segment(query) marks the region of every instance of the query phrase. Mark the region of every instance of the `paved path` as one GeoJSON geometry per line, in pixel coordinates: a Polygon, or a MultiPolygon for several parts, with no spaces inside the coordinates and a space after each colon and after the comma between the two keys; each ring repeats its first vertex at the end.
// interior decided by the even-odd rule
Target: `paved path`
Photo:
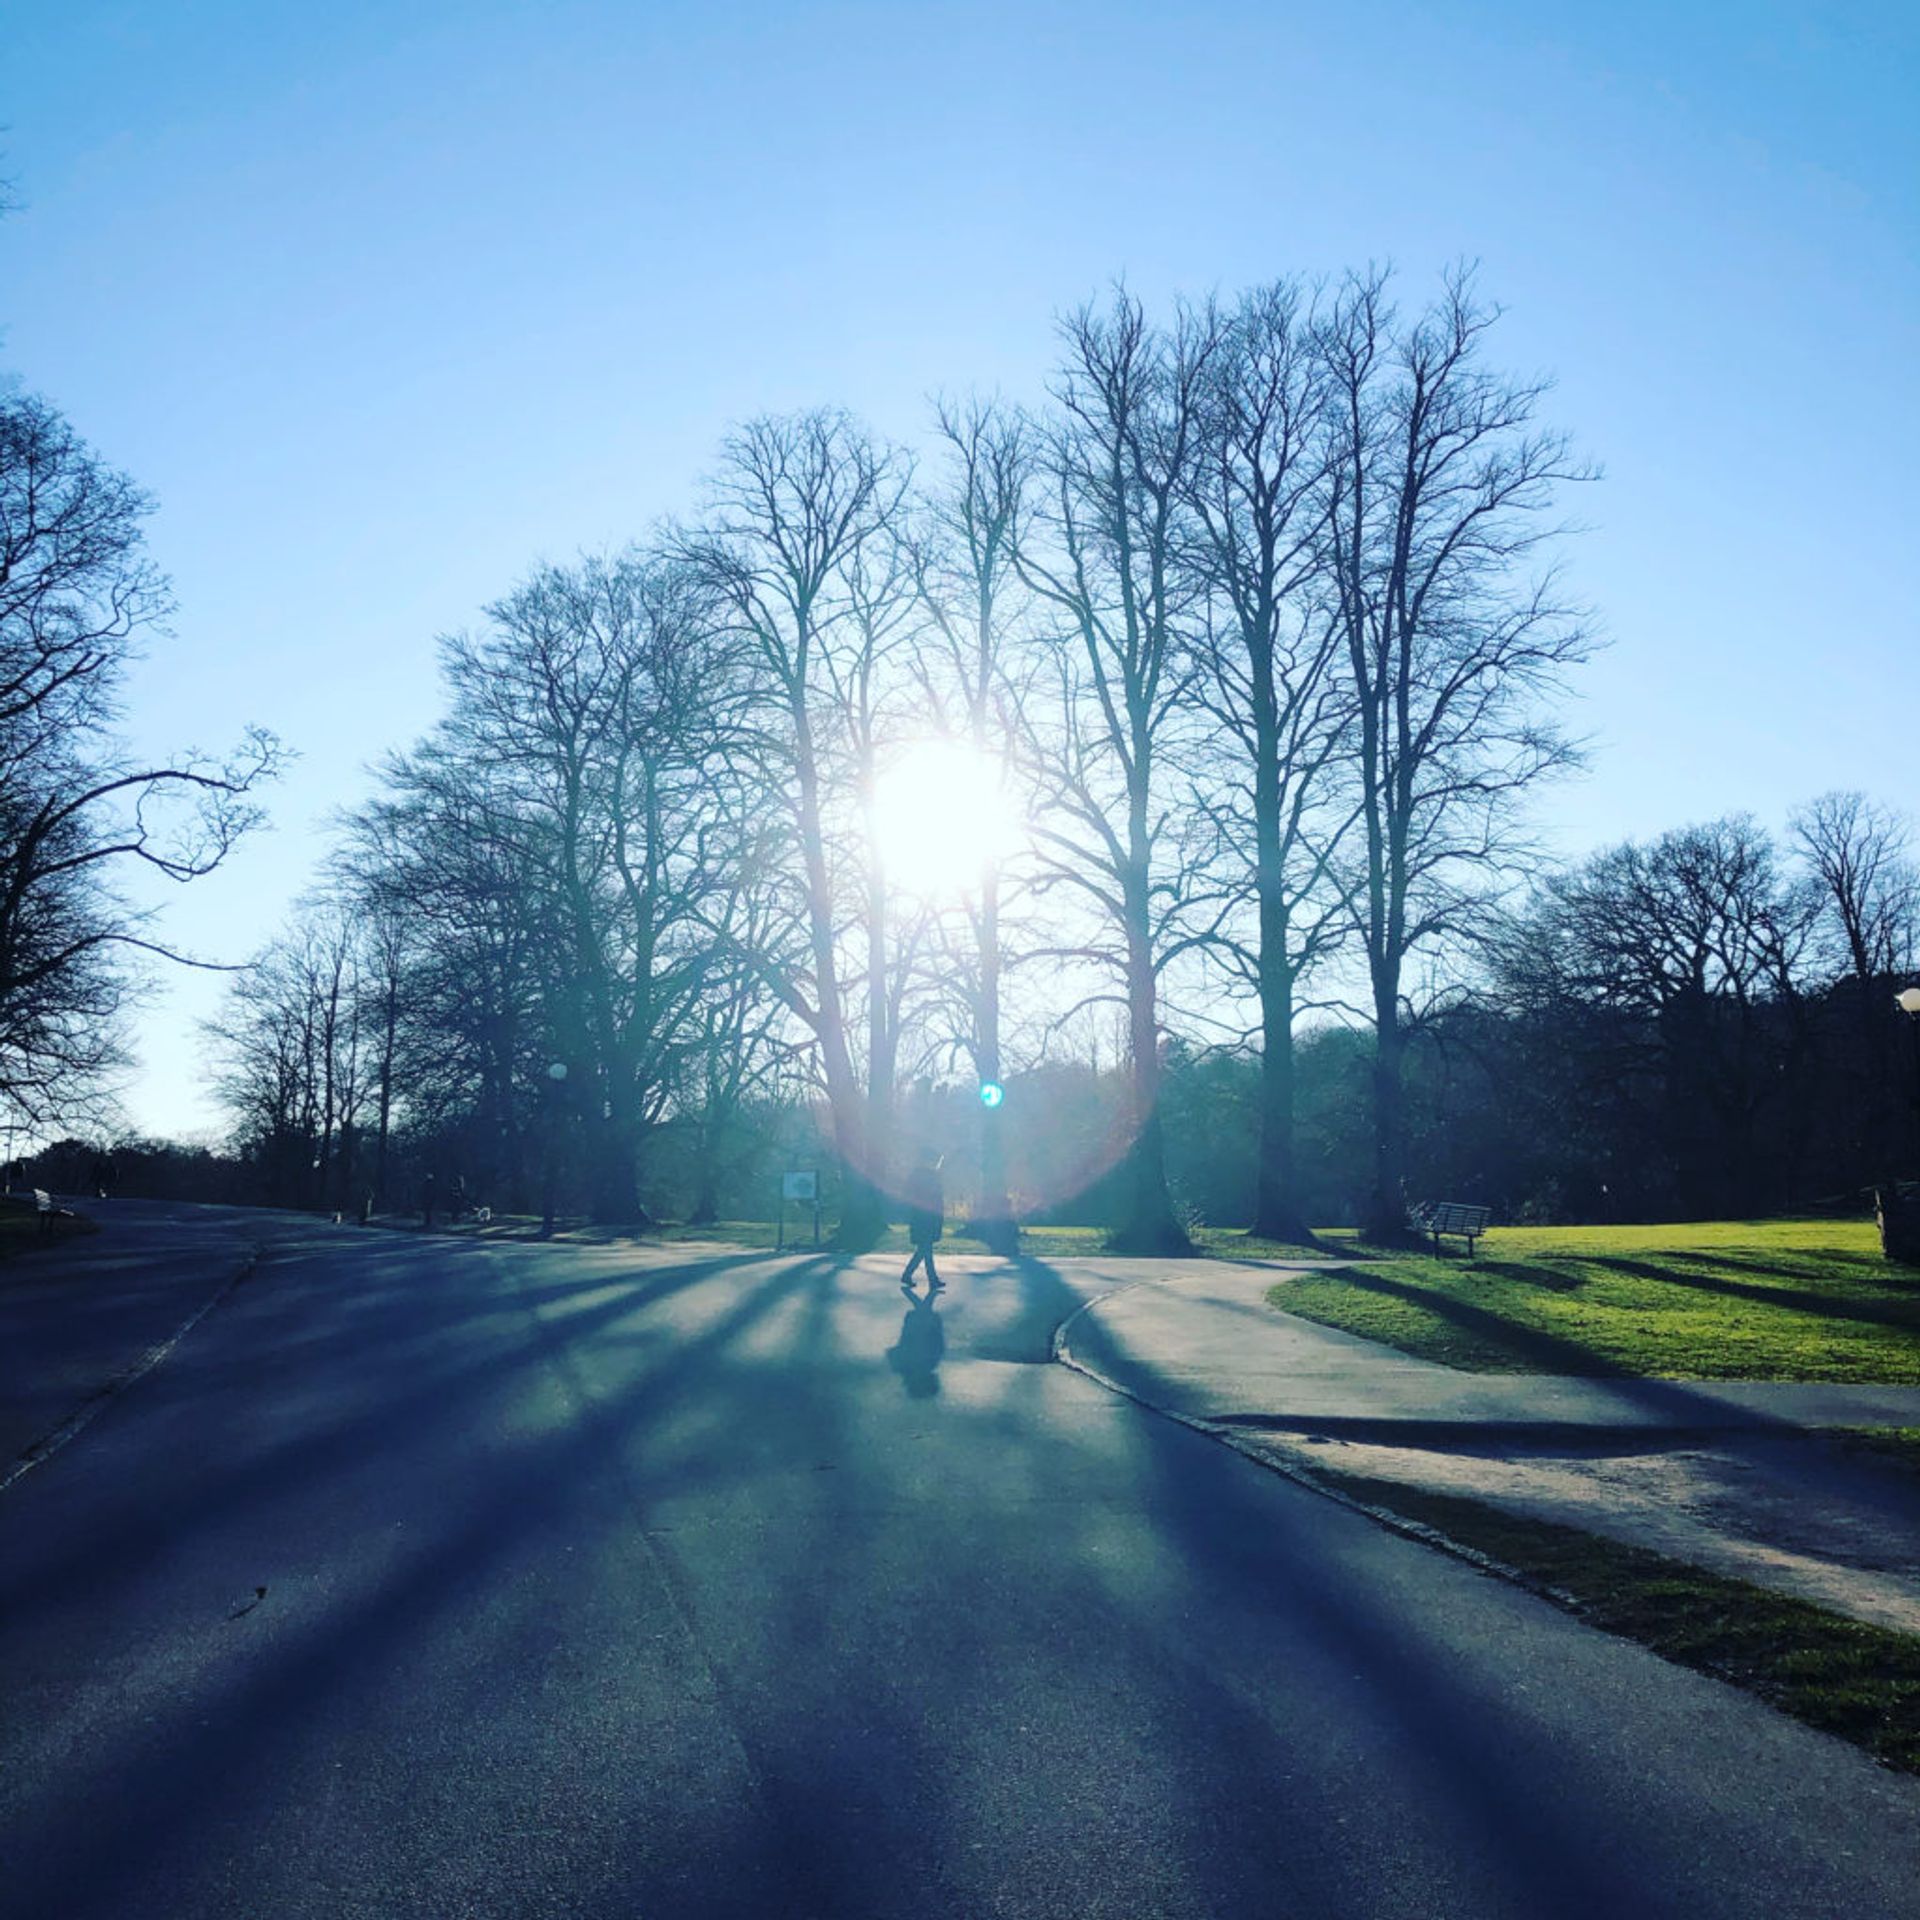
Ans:
{"type": "Polygon", "coordinates": [[[1063,1337],[1073,1358],[1127,1391],[1175,1413],[1222,1423],[1365,1434],[1385,1440],[1452,1428],[1517,1433],[1558,1429],[1657,1432],[1788,1431],[1810,1427],[1920,1425],[1920,1386],[1862,1386],[1783,1382],[1698,1382],[1466,1373],[1409,1357],[1378,1343],[1277,1312],[1265,1298],[1285,1270],[1220,1263],[1137,1262],[1135,1281],[1071,1322],[1063,1337]]]}
{"type": "Polygon", "coordinates": [[[1139,1282],[1097,1301],[1068,1321],[1060,1340],[1070,1359],[1155,1407],[1210,1424],[1290,1469],[1345,1471],[1488,1501],[1539,1519],[1588,1529],[1907,1633],[1920,1633],[1920,1490],[1910,1476],[1818,1439],[1821,1428],[1920,1424],[1920,1388],[1765,1383],[1691,1383],[1467,1374],[1409,1358],[1388,1347],[1286,1315],[1266,1303],[1274,1270],[1163,1262],[1139,1282]]]}
{"type": "Polygon", "coordinates": [[[888,1263],[496,1246],[277,1223],[257,1270],[72,1444],[0,1495],[0,1912],[12,1917],[665,1916],[1271,1916],[1489,1920],[1673,1915],[1911,1920],[1920,1873],[1920,1783],[1364,1520],[1046,1360],[1054,1326],[1116,1277],[1109,1269],[956,1263],[938,1304],[902,1299],[888,1263]]]}

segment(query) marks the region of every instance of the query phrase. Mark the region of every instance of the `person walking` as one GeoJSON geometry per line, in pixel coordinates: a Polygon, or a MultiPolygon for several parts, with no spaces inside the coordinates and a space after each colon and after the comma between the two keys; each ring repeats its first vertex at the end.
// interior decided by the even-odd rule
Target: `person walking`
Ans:
{"type": "Polygon", "coordinates": [[[935,1267],[934,1248],[943,1228],[943,1195],[940,1171],[941,1159],[930,1151],[923,1151],[907,1183],[910,1235],[913,1245],[913,1252],[901,1277],[901,1287],[911,1290],[916,1271],[924,1261],[930,1292],[945,1287],[935,1267]]]}

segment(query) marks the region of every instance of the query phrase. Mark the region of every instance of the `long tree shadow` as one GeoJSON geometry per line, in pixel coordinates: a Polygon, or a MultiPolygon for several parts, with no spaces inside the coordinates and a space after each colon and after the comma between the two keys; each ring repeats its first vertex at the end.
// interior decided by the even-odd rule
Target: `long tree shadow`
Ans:
{"type": "Polygon", "coordinates": [[[1477,1277],[1484,1276],[1545,1291],[1569,1293],[1579,1291],[1586,1283],[1584,1276],[1533,1263],[1495,1260],[1482,1257],[1472,1262],[1468,1270],[1477,1277]]]}
{"type": "MultiPolygon", "coordinates": [[[[485,1480],[471,1482],[410,1563],[371,1594],[336,1603],[321,1623],[126,1732],[135,1750],[111,1752],[96,1762],[80,1791],[43,1827],[34,1847],[69,1914],[119,1911],[122,1896],[222,1800],[235,1755],[264,1751],[297,1731],[337,1686],[342,1672],[363,1676],[396,1666],[533,1534],[563,1539],[580,1509],[603,1500],[608,1463],[623,1461],[634,1440],[702,1385],[701,1367],[778,1306],[832,1272],[836,1263],[824,1258],[790,1265],[677,1346],[673,1365],[656,1368],[614,1395],[594,1392],[568,1364],[572,1351],[606,1316],[594,1313],[591,1327],[535,1316],[531,1349],[470,1370],[461,1383],[463,1397],[498,1387],[500,1375],[540,1364],[570,1372],[578,1394],[571,1421],[491,1459],[485,1480]],[[139,1809],[108,1851],[90,1843],[101,1804],[139,1809]]],[[[285,1494],[288,1485],[338,1468],[380,1446],[378,1423],[336,1434],[323,1456],[278,1463],[281,1479],[263,1488],[247,1475],[248,1495],[285,1494]]],[[[435,1404],[445,1433],[461,1432],[459,1397],[450,1403],[435,1387],[435,1404]]],[[[637,1509],[641,1495],[621,1467],[615,1477],[637,1509]]]]}
{"type": "MultiPolygon", "coordinates": [[[[1500,1659],[1462,1627],[1459,1585],[1476,1577],[1448,1565],[1388,1597],[1360,1540],[1367,1524],[1335,1513],[1193,1435],[1145,1418],[1102,1423],[1096,1445],[1120,1451],[1092,1507],[1050,1502],[1036,1571],[988,1549],[956,1565],[924,1657],[965,1667],[939,1700],[1024,1708],[1031,1684],[1059,1753],[1097,1782],[1115,1728],[1137,1729],[1142,1807],[1163,1792],[1173,1811],[1163,1831],[1192,1911],[1261,1912],[1283,1887],[1289,1902],[1333,1920],[1379,1911],[1378,1861],[1340,1831],[1355,1793],[1379,1779],[1406,1804],[1390,1812],[1389,1871],[1432,1861],[1488,1895],[1483,1911],[1600,1915],[1644,1911],[1634,1855],[1663,1845],[1655,1834],[1624,1850],[1604,1814],[1606,1769],[1632,1764],[1627,1735],[1596,1726],[1571,1752],[1550,1713],[1492,1677],[1500,1659]],[[996,1626],[1010,1588],[1040,1596],[1027,1610],[1048,1632],[1015,1683],[1001,1684],[1009,1651],[996,1626]],[[1119,1513],[1139,1517],[1116,1552],[1119,1513]]],[[[391,1690],[477,1595],[537,1555],[629,1519],[642,1534],[663,1485],[682,1497],[701,1458],[716,1482],[740,1465],[713,1456],[709,1437],[757,1415],[784,1440],[842,1449],[858,1440],[837,1371],[792,1377],[791,1357],[845,1357],[831,1323],[847,1263],[818,1259],[789,1266],[676,1342],[671,1361],[630,1382],[595,1383],[604,1313],[534,1317],[534,1346],[573,1383],[569,1424],[528,1434],[446,1489],[446,1506],[421,1544],[369,1591],[349,1592],[312,1620],[113,1730],[116,1747],[62,1782],[62,1804],[34,1841],[35,1866],[54,1861],[64,1915],[118,1912],[185,1836],[237,1831],[250,1777],[391,1690]],[[787,1353],[740,1361],[738,1344],[783,1306],[802,1309],[787,1353]],[[97,1844],[102,1813],[132,1807],[112,1850],[97,1844]],[[667,1423],[696,1405],[700,1431],[667,1423]]],[[[806,1765],[760,1783],[714,1872],[766,1887],[764,1912],[896,1912],[903,1890],[844,1803],[857,1749],[876,1743],[933,1791],[872,1816],[916,1829],[926,1870],[912,1897],[924,1906],[961,1850],[998,1837],[942,1818],[953,1758],[930,1750],[936,1734],[914,1690],[858,1646],[842,1657],[832,1720],[807,1731],[806,1765]]],[[[833,1583],[788,1581],[782,1555],[848,1565],[914,1490],[905,1476],[875,1483],[889,1498],[833,1507],[824,1530],[776,1502],[756,1544],[775,1603],[795,1608],[796,1646],[831,1646],[833,1583]]],[[[1089,1297],[1039,1262],[1022,1263],[1021,1341],[1055,1326],[1089,1297]]],[[[1060,1774],[1035,1803],[1070,1824],[1083,1779],[1060,1774]]],[[[982,1419],[954,1396],[937,1428],[982,1419]]],[[[574,1911],[630,1911],[637,1887],[618,1909],[604,1893],[574,1911]]],[[[487,1727],[485,1677],[475,1674],[473,1715],[487,1727]]],[[[633,1767],[674,1767],[668,1753],[631,1755],[633,1767]]],[[[486,1412],[472,1380],[461,1413],[486,1412]]],[[[554,1643],[544,1627],[524,1658],[554,1643]]]]}
{"type": "MultiPolygon", "coordinates": [[[[672,1269],[629,1288],[604,1271],[536,1290],[531,1304],[551,1306],[571,1298],[606,1293],[606,1298],[557,1320],[533,1312],[536,1339],[525,1338],[526,1309],[504,1314],[497,1289],[467,1295],[447,1286],[425,1296],[419,1284],[417,1248],[384,1250],[363,1314],[399,1307],[411,1322],[393,1338],[359,1325],[273,1346],[273,1365],[319,1371],[338,1350],[354,1356],[357,1405],[336,1415],[312,1416],[267,1443],[240,1441],[216,1460],[198,1460],[191,1512],[137,1484],[113,1491],[125,1504],[106,1518],[86,1509],[68,1515],[66,1550],[16,1565],[0,1585],[0,1615],[20,1622],[64,1604],[68,1590],[98,1559],[96,1528],[103,1524],[113,1537],[117,1574],[130,1579],[193,1532],[296,1495],[303,1486],[347,1467],[371,1445],[391,1444],[424,1407],[435,1420],[458,1420],[471,1405],[498,1396],[515,1374],[552,1361],[559,1346],[592,1338],[605,1327],[737,1269],[768,1264],[765,1255],[731,1256],[672,1269]],[[467,1329],[485,1319],[503,1321],[490,1347],[474,1358],[467,1329]],[[565,1329],[557,1346],[549,1326],[565,1329]]],[[[260,1377],[261,1362],[250,1351],[221,1365],[192,1354],[206,1391],[250,1392],[260,1377]]],[[[323,1306],[305,1295],[274,1302],[276,1310],[302,1318],[341,1307],[337,1298],[323,1306]]],[[[758,1289],[747,1298],[770,1309],[784,1289],[758,1289]]]]}
{"type": "MultiPolygon", "coordinates": [[[[1405,1810],[1412,1829],[1395,1837],[1412,1851],[1423,1844],[1443,1868],[1486,1875],[1482,1910],[1604,1917],[1644,1911],[1649,1872],[1597,1813],[1614,1767],[1632,1763],[1627,1734],[1594,1725],[1576,1753],[1541,1706],[1562,1696],[1526,1684],[1532,1670],[1463,1628],[1459,1598],[1447,1590],[1485,1577],[1437,1559],[1424,1579],[1413,1559],[1433,1550],[1408,1541],[1356,1541],[1348,1551],[1330,1551],[1331,1540],[1372,1524],[1332,1510],[1241,1457],[1221,1458],[1218,1443],[1165,1427],[1162,1443],[1141,1449],[1158,1482],[1148,1504],[1176,1563],[1195,1569],[1195,1581],[1270,1596],[1276,1690],[1299,1688],[1309,1716],[1332,1689],[1343,1763],[1405,1810]],[[1370,1576],[1381,1559],[1398,1559],[1414,1571],[1397,1592],[1370,1576]],[[1567,1784],[1585,1771],[1591,1792],[1567,1784]],[[1417,1593],[1437,1604],[1408,1605],[1417,1593]]],[[[1190,1872],[1207,1876],[1207,1804],[1271,1764],[1271,1714],[1213,1680],[1199,1617],[1207,1596],[1194,1595],[1193,1652],[1172,1641],[1217,1718],[1218,1734],[1191,1781],[1190,1872]]],[[[1332,1791],[1317,1840],[1311,1820],[1298,1850],[1339,1856],[1351,1809],[1332,1791]]],[[[1372,1913],[1374,1891],[1347,1879],[1314,1912],[1372,1913]]],[[[1542,1619],[1537,1630],[1551,1637],[1587,1633],[1571,1621],[1542,1619]]],[[[1492,1589],[1487,1597],[1496,1616],[1518,1602],[1492,1589]]],[[[1327,1792],[1294,1775],[1308,1793],[1327,1792]]]]}
{"type": "MultiPolygon", "coordinates": [[[[1564,1337],[1520,1325],[1492,1311],[1454,1297],[1402,1282],[1379,1270],[1350,1271],[1346,1280],[1358,1289],[1414,1306],[1474,1337],[1487,1352],[1513,1361],[1513,1373],[1587,1379],[1634,1410],[1638,1425],[1650,1416],[1680,1429],[1697,1430],[1735,1425],[1760,1429],[1785,1427],[1785,1423],[1766,1415],[1743,1410],[1735,1417],[1723,1404],[1691,1384],[1634,1375],[1620,1365],[1564,1337]]],[[[1263,1416],[1235,1416],[1242,1424],[1257,1424],[1263,1416]]],[[[1268,1424],[1291,1424],[1276,1414],[1268,1424]]]]}
{"type": "MultiPolygon", "coordinates": [[[[1756,1284],[1697,1270],[1689,1271],[1615,1255],[1589,1256],[1593,1265],[1625,1276],[1745,1300],[1811,1316],[1898,1328],[1920,1335],[1920,1300],[1860,1301],[1799,1288],[1756,1284]]],[[[1761,1262],[1753,1262],[1750,1271],[1776,1271],[1761,1262]]],[[[1715,1265],[1738,1264],[1714,1256],[1715,1265]]]]}

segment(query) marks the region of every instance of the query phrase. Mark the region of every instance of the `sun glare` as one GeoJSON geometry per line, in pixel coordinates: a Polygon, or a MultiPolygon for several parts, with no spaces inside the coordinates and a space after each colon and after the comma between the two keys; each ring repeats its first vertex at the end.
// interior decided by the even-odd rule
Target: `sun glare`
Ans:
{"type": "Polygon", "coordinates": [[[926,897],[959,894],[976,887],[986,863],[1010,854],[1018,838],[1018,814],[1003,791],[999,763],[961,742],[925,742],[906,748],[875,782],[874,833],[887,874],[898,886],[926,897]]]}

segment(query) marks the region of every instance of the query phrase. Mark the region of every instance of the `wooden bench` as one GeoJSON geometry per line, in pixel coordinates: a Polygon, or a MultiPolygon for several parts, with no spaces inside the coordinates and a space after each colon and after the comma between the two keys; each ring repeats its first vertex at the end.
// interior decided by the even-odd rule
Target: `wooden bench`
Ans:
{"type": "Polygon", "coordinates": [[[1449,1202],[1430,1202],[1412,1209],[1409,1215],[1409,1224],[1432,1237],[1435,1253],[1441,1252],[1441,1235],[1452,1235],[1466,1239],[1468,1258],[1473,1257],[1474,1241],[1486,1231],[1491,1212],[1489,1207],[1449,1202]]]}

